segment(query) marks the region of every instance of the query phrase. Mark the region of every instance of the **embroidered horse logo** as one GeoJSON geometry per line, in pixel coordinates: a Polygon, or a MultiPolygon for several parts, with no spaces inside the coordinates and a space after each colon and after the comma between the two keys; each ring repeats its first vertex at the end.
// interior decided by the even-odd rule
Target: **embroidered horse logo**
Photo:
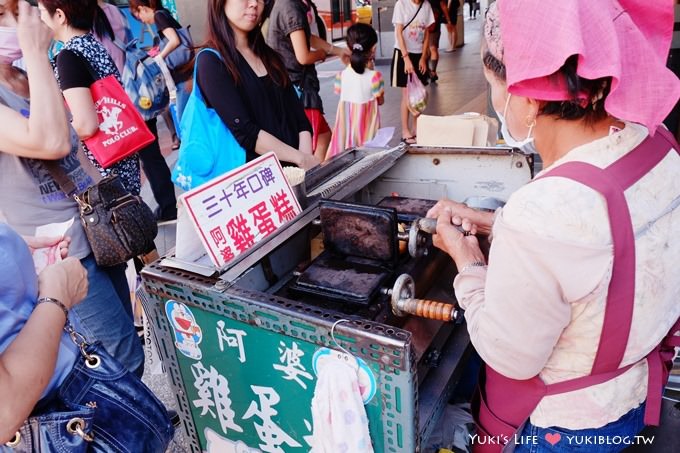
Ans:
{"type": "Polygon", "coordinates": [[[108,135],[114,135],[120,132],[123,127],[123,122],[118,119],[122,110],[119,106],[109,107],[105,105],[96,112],[101,116],[102,120],[100,123],[99,128],[101,131],[108,135]]]}

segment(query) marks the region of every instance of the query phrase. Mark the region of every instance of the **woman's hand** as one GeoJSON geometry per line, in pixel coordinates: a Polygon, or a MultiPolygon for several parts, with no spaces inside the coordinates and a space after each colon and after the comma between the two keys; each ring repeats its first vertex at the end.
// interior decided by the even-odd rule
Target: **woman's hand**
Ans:
{"type": "Polygon", "coordinates": [[[451,200],[444,199],[437,202],[435,206],[429,210],[426,216],[430,218],[436,218],[445,210],[449,210],[453,216],[470,219],[471,222],[475,224],[478,233],[484,235],[490,235],[496,213],[477,210],[469,207],[465,204],[451,200]]]}
{"type": "Polygon", "coordinates": [[[428,57],[427,57],[424,52],[423,54],[419,61],[419,70],[421,74],[426,74],[428,70],[428,66],[427,65],[428,61],[428,57]]]}
{"type": "Polygon", "coordinates": [[[450,209],[444,208],[437,214],[437,224],[436,233],[432,237],[434,245],[449,254],[455,262],[458,269],[462,269],[469,264],[476,262],[486,262],[485,258],[479,246],[479,243],[475,235],[477,234],[477,227],[468,219],[464,219],[459,216],[453,214],[450,209]],[[461,225],[466,232],[465,234],[460,232],[455,225],[461,225]]]}
{"type": "Polygon", "coordinates": [[[403,58],[404,60],[404,70],[406,74],[410,74],[415,72],[413,64],[411,61],[410,57],[408,54],[404,54],[403,58]]]}
{"type": "Polygon", "coordinates": [[[68,255],[68,248],[72,239],[68,236],[64,237],[45,237],[23,236],[23,238],[29,247],[31,253],[38,249],[55,247],[59,252],[60,259],[65,259],[68,255]]]}
{"type": "Polygon", "coordinates": [[[351,50],[345,47],[331,46],[331,51],[330,53],[340,58],[344,65],[348,65],[350,63],[351,55],[351,50]]]}
{"type": "Polygon", "coordinates": [[[300,152],[299,154],[300,156],[298,161],[297,166],[305,170],[308,170],[320,164],[320,160],[316,157],[310,154],[300,152]]]}
{"type": "Polygon", "coordinates": [[[45,58],[52,41],[53,32],[41,21],[39,10],[28,3],[21,0],[18,4],[18,10],[17,35],[21,49],[24,55],[33,55],[45,58]]]}
{"type": "Polygon", "coordinates": [[[439,200],[427,213],[425,217],[432,218],[436,218],[446,210],[448,210],[454,215],[465,217],[466,212],[464,211],[468,209],[466,204],[452,200],[446,199],[439,200]]]}
{"type": "Polygon", "coordinates": [[[74,257],[68,257],[61,261],[48,266],[38,275],[39,297],[49,297],[54,298],[60,301],[69,309],[81,301],[87,295],[88,285],[87,272],[78,259],[74,257]]]}

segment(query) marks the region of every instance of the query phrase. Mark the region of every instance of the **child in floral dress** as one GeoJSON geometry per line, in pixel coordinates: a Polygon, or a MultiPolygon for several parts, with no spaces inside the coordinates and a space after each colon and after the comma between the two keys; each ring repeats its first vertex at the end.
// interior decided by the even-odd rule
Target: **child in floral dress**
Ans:
{"type": "Polygon", "coordinates": [[[351,51],[350,66],[336,75],[335,92],[340,96],[330,148],[326,156],[327,160],[341,153],[347,149],[360,146],[373,138],[380,126],[379,106],[384,103],[384,81],[381,73],[373,69],[373,61],[377,39],[377,34],[371,26],[361,23],[356,23],[347,30],[347,46],[351,51]]]}

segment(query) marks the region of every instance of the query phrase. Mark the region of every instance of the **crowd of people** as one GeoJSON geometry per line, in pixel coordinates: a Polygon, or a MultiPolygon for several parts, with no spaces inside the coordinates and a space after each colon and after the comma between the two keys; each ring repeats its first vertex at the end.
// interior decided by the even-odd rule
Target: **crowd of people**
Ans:
{"type": "MultiPolygon", "coordinates": [[[[516,2],[498,0],[485,17],[482,63],[505,142],[541,156],[544,169],[533,182],[515,192],[502,210],[488,215],[451,200],[441,200],[427,215],[438,219],[434,244],[450,255],[459,270],[454,285],[475,347],[486,364],[485,381],[476,400],[479,432],[493,437],[519,434],[545,439],[547,433],[635,436],[645,424],[656,423],[667,355],[680,315],[679,241],[671,232],[680,231],[677,142],[660,124],[680,96],[680,81],[664,67],[672,26],[672,8],[628,0],[611,1],[604,7],[586,1],[568,10],[556,0],[516,2]],[[568,25],[565,34],[540,29],[555,14],[568,25]],[[494,233],[489,259],[480,250],[476,235],[494,233]],[[595,49],[612,36],[605,53],[595,49]],[[634,61],[630,55],[648,55],[646,62],[634,61]],[[521,397],[522,407],[508,402],[521,397]]],[[[118,174],[129,194],[139,195],[143,169],[159,206],[155,216],[161,221],[177,218],[174,187],[159,145],[156,117],[144,121],[156,139],[134,155],[104,168],[85,144],[99,129],[99,118],[89,89],[95,82],[112,76],[122,83],[130,27],[118,9],[98,0],[39,0],[37,10],[22,0],[0,0],[0,218],[0,287],[0,396],[0,441],[7,442],[47,397],[52,397],[74,365],[78,352],[62,329],[67,320],[89,342],[98,342],[131,373],[142,376],[144,357],[135,329],[125,264],[101,267],[95,260],[79,217],[79,203],[62,192],[50,169],[57,164],[82,191],[109,174],[118,174]],[[39,226],[76,218],[62,237],[34,237],[39,226]],[[30,253],[48,246],[58,250],[54,260],[36,274],[30,253]],[[50,63],[47,56],[53,39],[64,44],[50,63]]],[[[385,101],[384,79],[374,62],[378,37],[371,25],[356,23],[347,29],[345,46],[334,46],[319,34],[317,9],[310,0],[208,0],[207,40],[186,64],[177,64],[173,54],[185,46],[186,29],[156,0],[130,0],[131,13],[143,23],[154,25],[163,39],[155,60],[169,72],[167,83],[175,89],[176,119],[181,123],[189,93],[197,88],[245,152],[247,162],[273,149],[279,160],[307,169],[372,139],[380,127],[380,106],[385,101]],[[347,64],[334,80],[339,99],[333,128],[326,122],[316,65],[332,54],[347,64]]],[[[455,50],[459,0],[398,0],[394,8],[395,44],[390,70],[391,86],[403,88],[400,109],[402,141],[416,142],[417,115],[409,107],[407,84],[414,77],[425,85],[436,81],[441,27],[449,33],[450,51],[455,50]]],[[[477,16],[478,2],[469,2],[471,19],[477,16]]]]}

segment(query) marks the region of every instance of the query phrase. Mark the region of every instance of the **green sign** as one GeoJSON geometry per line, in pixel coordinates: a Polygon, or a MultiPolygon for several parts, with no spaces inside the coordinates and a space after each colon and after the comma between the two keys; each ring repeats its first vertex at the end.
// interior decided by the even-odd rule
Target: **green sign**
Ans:
{"type": "Polygon", "coordinates": [[[361,394],[375,451],[383,451],[381,412],[382,398],[376,378],[380,378],[380,371],[376,364],[368,365],[360,359],[357,370],[355,359],[344,353],[260,327],[258,322],[243,322],[168,299],[165,306],[165,312],[173,330],[174,342],[183,382],[202,451],[214,452],[254,453],[259,452],[306,452],[310,450],[313,430],[312,402],[319,374],[336,360],[345,361],[356,369],[361,394]]]}

